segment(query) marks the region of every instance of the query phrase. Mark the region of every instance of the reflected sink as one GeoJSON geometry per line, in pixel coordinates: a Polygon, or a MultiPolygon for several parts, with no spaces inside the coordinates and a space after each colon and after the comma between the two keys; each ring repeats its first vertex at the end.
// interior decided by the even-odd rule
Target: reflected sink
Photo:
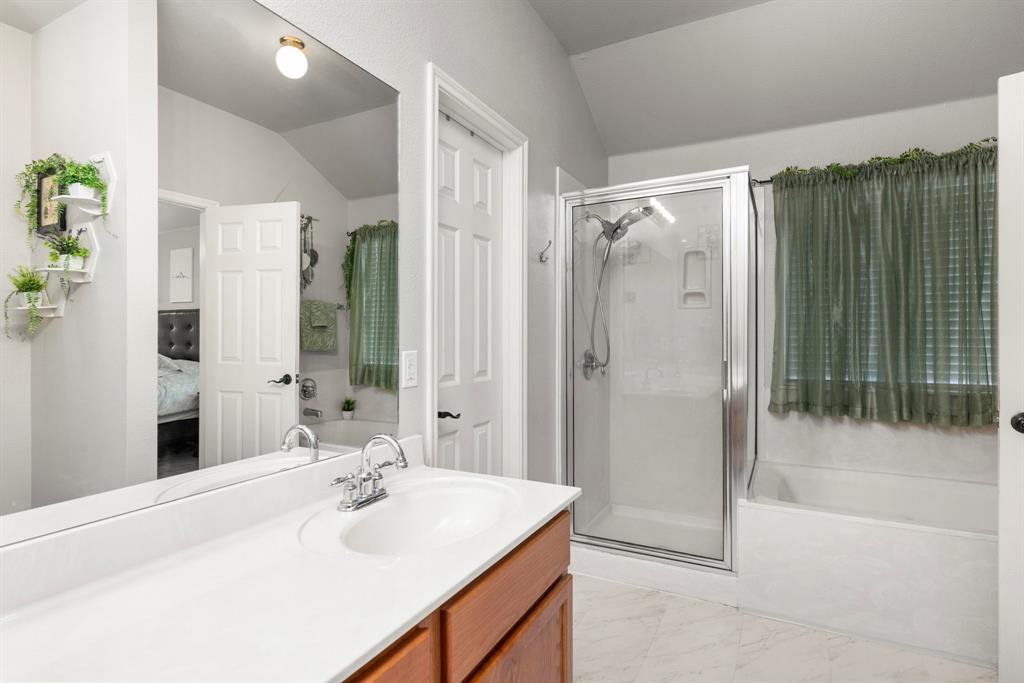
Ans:
{"type": "Polygon", "coordinates": [[[156,503],[164,502],[208,491],[268,474],[293,468],[311,462],[308,455],[300,456],[285,456],[265,458],[256,458],[250,461],[243,460],[196,472],[184,477],[185,480],[171,486],[160,493],[155,499],[156,503]]]}
{"type": "Polygon", "coordinates": [[[496,525],[512,506],[517,494],[509,487],[497,482],[467,478],[430,477],[389,485],[389,497],[356,512],[339,512],[333,506],[312,516],[300,530],[300,541],[310,549],[331,554],[343,554],[347,551],[372,555],[395,556],[420,554],[451,545],[482,533],[496,525]]]}

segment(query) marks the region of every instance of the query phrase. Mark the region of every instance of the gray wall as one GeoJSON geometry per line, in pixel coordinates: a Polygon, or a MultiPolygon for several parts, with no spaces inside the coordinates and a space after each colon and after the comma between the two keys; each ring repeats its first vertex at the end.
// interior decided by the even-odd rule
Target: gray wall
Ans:
{"type": "MultiPolygon", "coordinates": [[[[31,35],[4,24],[0,24],[0,161],[0,274],[10,273],[17,265],[30,263],[31,253],[25,238],[26,224],[13,208],[19,192],[15,177],[30,159],[31,105],[31,35]]],[[[26,509],[31,506],[31,344],[19,338],[16,333],[22,329],[22,320],[12,320],[11,339],[0,333],[0,514],[26,509]]]]}
{"type": "MultiPolygon", "coordinates": [[[[554,205],[555,165],[561,166],[589,186],[603,185],[607,178],[607,158],[582,92],[563,49],[528,3],[503,0],[396,2],[265,0],[264,4],[298,26],[315,32],[318,38],[401,91],[399,147],[399,204],[403,224],[411,228],[401,232],[401,348],[418,349],[423,363],[426,310],[423,257],[426,232],[424,196],[427,145],[425,115],[427,97],[426,64],[433,61],[529,137],[528,253],[532,258],[554,235],[554,205]]],[[[549,435],[528,456],[551,460],[554,456],[554,367],[551,355],[536,359],[531,352],[528,374],[528,431],[549,435]]],[[[529,338],[542,340],[546,349],[555,335],[553,313],[553,268],[545,269],[539,278],[531,266],[528,279],[529,338]]],[[[400,434],[422,433],[425,428],[424,393],[428,389],[422,381],[419,387],[400,391],[400,434]]]]}
{"type": "MultiPolygon", "coordinates": [[[[725,167],[750,164],[753,178],[766,178],[788,166],[823,165],[833,161],[858,162],[876,155],[894,155],[914,146],[938,152],[954,149],[967,143],[996,134],[996,97],[984,97],[938,105],[712,142],[610,157],[609,165],[610,182],[619,183],[725,167]]],[[[781,417],[767,412],[766,403],[773,322],[774,237],[770,202],[764,214],[764,234],[758,236],[767,267],[760,277],[761,322],[757,338],[759,359],[758,398],[759,457],[772,460],[988,482],[997,481],[995,429],[947,429],[814,417],[796,414],[781,417]]]]}
{"type": "MultiPolygon", "coordinates": [[[[79,5],[33,34],[33,102],[32,159],[58,152],[82,161],[99,152],[110,151],[119,177],[104,230],[103,221],[95,221],[101,250],[94,282],[77,287],[63,317],[50,322],[32,342],[32,504],[38,506],[152,479],[156,477],[156,378],[155,367],[156,327],[152,322],[158,294],[152,266],[157,256],[157,113],[156,2],[147,0],[129,3],[95,0],[79,5]]],[[[42,260],[46,253],[39,249],[34,258],[42,260]]]]}

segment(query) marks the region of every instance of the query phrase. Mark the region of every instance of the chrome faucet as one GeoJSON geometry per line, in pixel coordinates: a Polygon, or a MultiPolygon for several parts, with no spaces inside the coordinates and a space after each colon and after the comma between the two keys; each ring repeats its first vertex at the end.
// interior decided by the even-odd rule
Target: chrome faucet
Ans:
{"type": "Polygon", "coordinates": [[[383,478],[381,470],[392,466],[398,469],[404,469],[409,466],[402,447],[396,439],[386,434],[378,434],[371,437],[362,448],[360,466],[357,472],[336,478],[330,482],[331,487],[344,485],[343,498],[337,509],[341,511],[351,511],[359,509],[387,497],[387,490],[380,485],[383,478]],[[395,459],[371,465],[371,450],[378,443],[383,443],[391,447],[395,454],[395,459]]]}
{"type": "Polygon", "coordinates": [[[300,435],[305,437],[311,452],[311,462],[316,462],[319,458],[319,440],[317,435],[307,425],[297,424],[289,428],[285,434],[281,446],[282,452],[290,452],[294,446],[293,440],[296,435],[300,435]]]}

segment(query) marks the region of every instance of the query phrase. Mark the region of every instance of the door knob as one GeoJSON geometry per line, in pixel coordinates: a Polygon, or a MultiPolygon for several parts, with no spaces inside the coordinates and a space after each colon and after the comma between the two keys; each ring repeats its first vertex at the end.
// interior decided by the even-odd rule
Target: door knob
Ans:
{"type": "Polygon", "coordinates": [[[439,411],[437,414],[438,419],[443,419],[447,418],[458,419],[461,417],[461,413],[455,414],[448,411],[439,411]]]}
{"type": "Polygon", "coordinates": [[[1013,429],[1018,432],[1024,434],[1024,411],[1013,416],[1010,420],[1010,424],[1013,429]]]}
{"type": "Polygon", "coordinates": [[[268,380],[267,384],[268,383],[288,385],[292,384],[292,376],[287,373],[280,378],[276,380],[268,380]]]}

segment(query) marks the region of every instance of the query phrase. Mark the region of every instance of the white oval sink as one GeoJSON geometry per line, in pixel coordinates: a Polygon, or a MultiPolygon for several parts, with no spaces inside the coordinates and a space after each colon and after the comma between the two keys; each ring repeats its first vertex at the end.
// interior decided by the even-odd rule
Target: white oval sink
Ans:
{"type": "Polygon", "coordinates": [[[363,554],[390,556],[414,555],[445,547],[477,535],[496,525],[512,505],[516,495],[512,489],[500,483],[466,478],[427,478],[399,484],[389,490],[389,497],[356,512],[339,512],[333,508],[319,512],[304,524],[299,537],[307,547],[336,554],[347,550],[363,554]]]}
{"type": "Polygon", "coordinates": [[[160,503],[208,491],[268,474],[289,469],[310,462],[309,456],[281,456],[283,457],[260,458],[249,461],[242,460],[183,476],[184,480],[167,488],[156,497],[155,502],[160,503]]]}

